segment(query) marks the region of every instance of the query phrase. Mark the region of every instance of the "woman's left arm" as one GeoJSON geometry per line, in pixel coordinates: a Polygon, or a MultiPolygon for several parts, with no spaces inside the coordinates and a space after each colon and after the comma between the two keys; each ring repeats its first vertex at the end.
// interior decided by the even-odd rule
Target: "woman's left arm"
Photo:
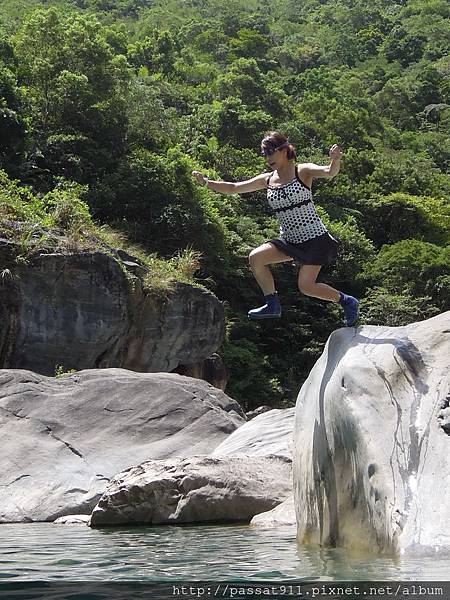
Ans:
{"type": "Polygon", "coordinates": [[[304,174],[308,178],[331,177],[335,176],[340,170],[340,162],[343,152],[337,144],[334,144],[330,149],[329,154],[331,158],[331,163],[326,166],[317,165],[313,163],[304,163],[301,165],[300,172],[304,174]]]}

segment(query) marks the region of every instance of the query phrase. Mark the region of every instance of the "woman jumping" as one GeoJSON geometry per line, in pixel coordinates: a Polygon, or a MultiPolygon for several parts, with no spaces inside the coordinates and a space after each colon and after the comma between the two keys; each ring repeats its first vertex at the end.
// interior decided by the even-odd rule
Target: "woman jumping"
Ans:
{"type": "Polygon", "coordinates": [[[256,319],[276,318],[281,316],[281,308],[269,264],[296,260],[300,265],[298,283],[299,290],[306,295],[338,303],[343,307],[346,327],[355,325],[358,319],[358,300],[323,283],[318,283],[317,278],[322,267],[335,259],[337,255],[338,242],[331,236],[318,214],[313,203],[311,187],[314,178],[335,176],[339,171],[342,151],[335,143],[330,150],[331,163],[326,167],[310,163],[295,164],[296,156],[295,148],[283,134],[273,131],[264,137],[261,143],[261,152],[266,158],[270,171],[245,181],[236,183],[210,180],[198,171],[194,171],[193,175],[201,185],[220,193],[231,194],[251,192],[267,188],[267,201],[280,223],[280,237],[272,239],[250,252],[249,259],[250,267],[265,297],[266,304],[248,312],[249,318],[256,319]]]}

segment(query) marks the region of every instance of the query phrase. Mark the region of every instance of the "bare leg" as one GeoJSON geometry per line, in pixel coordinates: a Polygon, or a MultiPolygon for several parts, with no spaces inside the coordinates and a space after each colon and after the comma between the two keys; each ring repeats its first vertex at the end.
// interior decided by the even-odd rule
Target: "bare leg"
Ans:
{"type": "Polygon", "coordinates": [[[269,267],[268,266],[269,264],[292,261],[293,259],[279,250],[272,243],[266,243],[251,251],[249,258],[249,263],[252,271],[258,284],[262,290],[264,295],[274,294],[275,290],[275,286],[273,277],[269,267]]]}
{"type": "Polygon", "coordinates": [[[317,277],[321,269],[321,265],[302,265],[299,271],[298,284],[299,289],[303,294],[314,297],[334,302],[338,302],[340,298],[340,294],[339,291],[326,284],[316,282],[317,277]]]}

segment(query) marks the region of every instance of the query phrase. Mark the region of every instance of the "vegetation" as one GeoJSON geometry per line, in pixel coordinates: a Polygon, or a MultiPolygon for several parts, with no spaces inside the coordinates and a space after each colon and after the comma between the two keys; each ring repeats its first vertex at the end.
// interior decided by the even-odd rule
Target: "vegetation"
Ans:
{"type": "Polygon", "coordinates": [[[245,313],[262,299],[245,260],[250,249],[277,233],[262,192],[240,196],[221,196],[197,186],[190,174],[194,167],[225,180],[242,180],[266,169],[257,147],[266,129],[279,128],[297,145],[300,160],[326,163],[328,146],[337,142],[346,150],[339,177],[315,182],[315,199],[329,228],[343,242],[340,257],[322,276],[331,284],[363,298],[363,322],[397,326],[450,309],[449,191],[450,123],[448,36],[449,5],[445,0],[375,0],[369,4],[359,0],[275,0],[271,3],[210,0],[35,0],[25,3],[0,0],[0,218],[6,235],[66,245],[66,251],[101,244],[125,247],[147,264],[151,273],[148,283],[161,291],[178,277],[210,287],[227,305],[227,338],[221,351],[231,374],[228,392],[250,408],[260,404],[289,405],[341,317],[337,306],[303,297],[296,291],[296,271],[288,264],[275,268],[285,315],[280,323],[249,323],[245,313]]]}
{"type": "MultiPolygon", "coordinates": [[[[189,248],[179,252],[169,259],[162,259],[155,253],[149,254],[118,231],[105,224],[100,226],[93,221],[87,204],[81,199],[86,192],[86,187],[72,182],[63,181],[52,190],[44,194],[34,194],[32,189],[8,178],[5,172],[0,170],[0,231],[13,245],[15,261],[27,261],[39,251],[48,250],[66,253],[89,251],[101,251],[111,254],[117,259],[117,249],[124,250],[140,262],[143,268],[142,282],[148,293],[163,295],[170,291],[178,281],[199,286],[194,277],[199,268],[200,256],[199,252],[189,248]]],[[[0,275],[1,280],[12,275],[9,268],[2,268],[0,275]]]]}

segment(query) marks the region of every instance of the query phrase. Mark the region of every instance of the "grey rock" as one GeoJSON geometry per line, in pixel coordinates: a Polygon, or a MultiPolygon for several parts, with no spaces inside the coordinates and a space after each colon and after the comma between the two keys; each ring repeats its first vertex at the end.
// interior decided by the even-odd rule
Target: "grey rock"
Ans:
{"type": "Polygon", "coordinates": [[[162,461],[147,461],[117,475],[112,481],[92,513],[90,525],[94,527],[127,524],[156,524],[249,521],[256,514],[273,508],[287,497],[291,491],[291,461],[278,457],[218,457],[198,456],[190,458],[170,459],[162,461]]]}
{"type": "Polygon", "coordinates": [[[46,375],[54,375],[57,366],[62,365],[65,370],[76,369],[119,367],[142,372],[172,371],[181,365],[201,362],[210,356],[220,345],[224,334],[224,307],[213,294],[197,287],[179,283],[168,294],[158,297],[145,291],[141,279],[133,273],[142,271],[142,267],[125,253],[117,253],[126,261],[102,252],[88,252],[72,254],[42,254],[32,257],[26,265],[13,261],[12,243],[0,245],[0,264],[4,264],[14,276],[0,282],[0,367],[28,369],[46,375]]]}
{"type": "Polygon", "coordinates": [[[0,438],[2,442],[0,461],[0,522],[51,521],[68,514],[90,513],[104,491],[111,477],[123,469],[144,460],[209,453],[226,437],[244,422],[244,414],[239,404],[206,382],[174,374],[143,374],[121,369],[84,370],[69,376],[51,378],[23,370],[0,370],[0,438]]]}
{"type": "Polygon", "coordinates": [[[295,408],[288,409],[274,409],[263,413],[243,425],[237,430],[230,434],[213,452],[213,456],[238,455],[250,455],[257,456],[278,455],[292,458],[293,435],[295,408]]]}
{"type": "Polygon", "coordinates": [[[61,525],[87,525],[90,519],[90,515],[69,515],[60,517],[54,521],[54,524],[61,525]]]}
{"type": "Polygon", "coordinates": [[[222,359],[218,354],[214,353],[214,354],[202,361],[195,363],[182,365],[176,369],[176,372],[180,374],[204,380],[212,384],[213,386],[225,391],[228,379],[228,374],[224,363],[222,359]]]}
{"type": "Polygon", "coordinates": [[[147,295],[139,288],[135,289],[132,302],[132,323],[123,344],[124,357],[122,361],[124,367],[137,371],[166,372],[172,371],[180,365],[188,365],[208,358],[221,344],[225,330],[224,311],[223,306],[212,293],[186,284],[178,283],[166,300],[147,295]]]}
{"type": "Polygon", "coordinates": [[[425,321],[398,328],[374,326],[336,330],[330,337],[323,352],[300,391],[297,402],[294,435],[295,442],[293,460],[295,502],[298,525],[298,538],[301,543],[318,543],[376,552],[397,553],[419,547],[445,548],[450,546],[450,538],[447,525],[450,520],[450,438],[440,425],[439,414],[445,404],[450,388],[450,311],[425,321]]]}
{"type": "Polygon", "coordinates": [[[250,523],[252,526],[263,527],[295,526],[297,524],[295,510],[293,493],[289,498],[271,510],[261,513],[254,516],[250,523]]]}
{"type": "Polygon", "coordinates": [[[265,405],[261,405],[255,409],[246,413],[247,419],[250,420],[263,413],[274,409],[272,407],[265,405]]]}

